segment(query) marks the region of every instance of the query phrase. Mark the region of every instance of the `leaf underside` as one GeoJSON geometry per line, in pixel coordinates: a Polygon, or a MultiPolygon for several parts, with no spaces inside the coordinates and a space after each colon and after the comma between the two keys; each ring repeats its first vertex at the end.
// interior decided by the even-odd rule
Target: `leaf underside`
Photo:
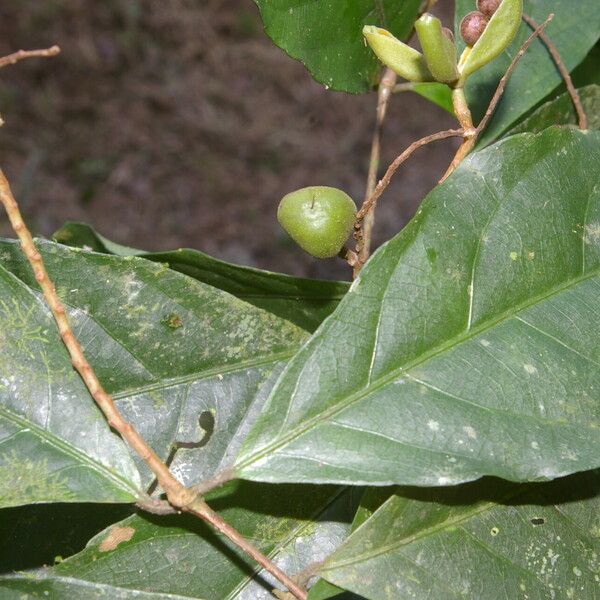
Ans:
{"type": "Polygon", "coordinates": [[[167,264],[170,269],[183,273],[201,282],[227,292],[251,304],[289,321],[312,333],[337,306],[349,287],[348,282],[341,282],[307,279],[227,263],[192,249],[181,249],[164,252],[147,252],[116,244],[97,233],[87,224],[71,222],[61,227],[53,236],[53,240],[75,247],[86,247],[97,252],[125,256],[138,256],[155,262],[167,264]]]}
{"type": "MultiPolygon", "coordinates": [[[[258,390],[296,350],[307,334],[292,324],[221,291],[169,270],[166,266],[134,257],[119,258],[71,249],[48,242],[37,241],[50,274],[67,309],[76,335],[106,390],[114,396],[117,406],[162,458],[167,459],[175,442],[193,445],[178,451],[173,464],[182,482],[195,482],[213,474],[243,437],[247,423],[261,398],[258,390]]],[[[3,505],[58,501],[132,502],[142,483],[125,446],[109,428],[73,369],[28,265],[15,242],[0,241],[0,284],[3,288],[0,309],[3,336],[0,397],[0,495],[3,505]]],[[[144,487],[153,477],[136,456],[144,487]]]]}
{"type": "Polygon", "coordinates": [[[320,572],[325,578],[368,599],[376,600],[431,599],[495,600],[500,597],[542,600],[549,598],[571,598],[592,599],[598,597],[600,565],[600,478],[598,472],[587,472],[548,484],[510,485],[493,479],[442,490],[401,489],[391,498],[327,560],[320,572]]]}

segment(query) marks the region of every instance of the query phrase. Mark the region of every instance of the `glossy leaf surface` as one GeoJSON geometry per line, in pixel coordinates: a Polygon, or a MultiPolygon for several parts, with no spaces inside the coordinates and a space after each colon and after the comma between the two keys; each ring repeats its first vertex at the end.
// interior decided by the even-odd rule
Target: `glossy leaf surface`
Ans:
{"type": "MultiPolygon", "coordinates": [[[[512,130],[508,134],[514,134],[526,132],[538,133],[554,125],[578,125],[578,119],[570,95],[565,92],[557,98],[542,105],[512,130]]],[[[583,107],[588,117],[588,125],[590,129],[600,129],[600,85],[591,85],[578,90],[583,107]]]]}
{"type": "Polygon", "coordinates": [[[597,301],[600,287],[600,133],[553,128],[538,135],[515,135],[487,150],[471,155],[448,180],[429,195],[411,223],[400,234],[376,252],[334,314],[287,365],[237,460],[237,475],[256,480],[421,485],[450,485],[492,474],[513,481],[550,479],[600,465],[600,348],[594,333],[600,329],[600,312],[597,301]]]}
{"type": "Polygon", "coordinates": [[[371,50],[365,46],[362,33],[363,25],[377,25],[385,28],[400,39],[405,38],[412,29],[420,4],[420,0],[326,0],[319,1],[308,0],[255,0],[260,10],[266,32],[274,42],[292,57],[301,61],[317,81],[335,90],[357,93],[368,91],[376,83],[380,65],[371,50]]]}

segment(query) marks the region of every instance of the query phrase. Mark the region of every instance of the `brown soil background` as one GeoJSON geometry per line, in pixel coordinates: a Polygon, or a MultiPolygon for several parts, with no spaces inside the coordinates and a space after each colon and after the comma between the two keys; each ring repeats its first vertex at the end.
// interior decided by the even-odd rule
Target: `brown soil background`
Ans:
{"type": "MultiPolygon", "coordinates": [[[[330,185],[342,188],[360,202],[364,192],[376,98],[375,94],[356,96],[331,92],[314,82],[302,65],[287,56],[264,35],[257,10],[252,0],[5,0],[0,7],[0,54],[59,43],[63,54],[51,60],[30,60],[2,70],[0,82],[0,111],[6,123],[0,130],[0,163],[10,178],[31,228],[39,235],[50,236],[65,220],[85,220],[109,238],[124,244],[154,251],[190,246],[229,261],[311,277],[349,278],[349,269],[341,260],[318,261],[301,252],[279,228],[275,216],[278,200],[287,192],[308,185],[330,185]]],[[[451,159],[456,143],[449,140],[423,149],[401,170],[378,206],[375,245],[393,236],[406,223],[451,159]]],[[[454,124],[451,116],[413,94],[395,95],[388,116],[384,138],[382,169],[414,139],[454,124]]],[[[450,25],[453,2],[440,0],[436,12],[450,25]]],[[[0,234],[13,237],[4,216],[0,221],[0,234]]]]}

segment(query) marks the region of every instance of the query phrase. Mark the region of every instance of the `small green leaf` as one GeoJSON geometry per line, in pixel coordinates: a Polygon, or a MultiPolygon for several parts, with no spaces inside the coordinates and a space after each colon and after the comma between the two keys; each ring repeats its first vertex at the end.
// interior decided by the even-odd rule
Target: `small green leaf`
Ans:
{"type": "Polygon", "coordinates": [[[447,181],[429,195],[408,227],[374,254],[338,308],[288,364],[238,457],[236,471],[243,478],[275,482],[290,481],[367,484],[450,485],[490,475],[516,481],[548,479],[600,466],[600,350],[593,332],[600,328],[600,312],[595,309],[600,283],[600,132],[552,128],[538,135],[526,134],[510,137],[490,149],[470,155],[447,181]]]}
{"type": "Polygon", "coordinates": [[[431,599],[497,600],[499,593],[505,598],[595,598],[598,590],[598,575],[600,568],[600,478],[597,472],[587,472],[548,484],[516,486],[492,479],[443,490],[430,489],[424,490],[401,488],[354,534],[326,562],[319,572],[328,580],[371,600],[431,599]]]}
{"type": "Polygon", "coordinates": [[[447,85],[436,82],[430,83],[414,83],[411,90],[437,105],[452,115],[454,115],[454,111],[451,90],[447,85]]]}
{"type": "Polygon", "coordinates": [[[292,57],[301,61],[317,81],[334,90],[356,93],[368,92],[377,82],[380,67],[376,58],[363,42],[362,29],[364,25],[374,25],[387,28],[396,37],[403,39],[409,35],[421,4],[420,0],[326,0],[319,1],[291,0],[255,0],[260,10],[266,32],[272,40],[292,57]]]}

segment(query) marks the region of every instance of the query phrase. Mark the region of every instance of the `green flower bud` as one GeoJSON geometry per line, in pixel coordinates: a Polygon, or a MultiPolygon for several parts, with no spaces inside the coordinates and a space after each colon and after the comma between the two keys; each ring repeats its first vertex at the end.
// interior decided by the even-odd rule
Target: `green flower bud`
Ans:
{"type": "Polygon", "coordinates": [[[472,48],[467,47],[460,60],[458,68],[461,76],[461,82],[465,81],[468,76],[488,63],[504,51],[513,40],[520,26],[523,8],[523,0],[503,0],[493,14],[482,34],[472,48]]]}
{"type": "Polygon", "coordinates": [[[313,256],[319,258],[328,258],[336,256],[342,249],[353,229],[356,215],[356,206],[353,200],[344,192],[336,188],[321,186],[313,186],[298,190],[284,196],[279,205],[277,216],[279,222],[283,228],[301,248],[313,256]]]}
{"type": "Polygon", "coordinates": [[[405,79],[418,82],[435,81],[422,54],[399,40],[386,30],[373,26],[365,26],[363,29],[363,34],[367,42],[373,51],[382,62],[396,73],[405,79]]]}
{"type": "Polygon", "coordinates": [[[415,22],[415,27],[423,52],[429,70],[436,80],[443,83],[452,83],[457,80],[459,76],[456,63],[457,59],[456,47],[453,41],[444,32],[440,20],[431,14],[425,13],[415,22]]]}

